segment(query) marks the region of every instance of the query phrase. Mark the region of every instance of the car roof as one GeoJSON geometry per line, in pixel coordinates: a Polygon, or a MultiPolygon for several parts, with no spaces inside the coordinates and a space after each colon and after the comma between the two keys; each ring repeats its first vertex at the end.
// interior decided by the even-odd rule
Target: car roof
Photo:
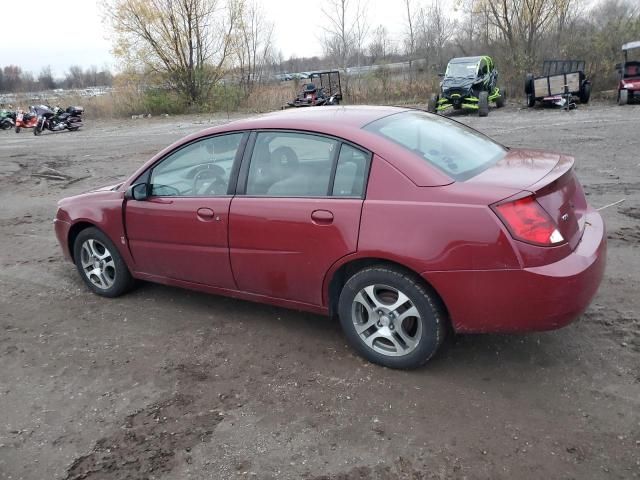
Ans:
{"type": "Polygon", "coordinates": [[[481,56],[473,56],[471,57],[460,57],[454,58],[449,61],[449,63],[476,63],[480,61],[483,57],[481,56]]]}
{"type": "Polygon", "coordinates": [[[215,127],[200,133],[203,134],[216,133],[221,130],[243,130],[268,128],[306,130],[341,136],[338,132],[344,132],[344,128],[353,129],[359,129],[374,121],[387,116],[407,111],[407,108],[383,106],[323,106],[321,107],[303,107],[273,112],[250,118],[235,121],[220,127],[215,127]]]}

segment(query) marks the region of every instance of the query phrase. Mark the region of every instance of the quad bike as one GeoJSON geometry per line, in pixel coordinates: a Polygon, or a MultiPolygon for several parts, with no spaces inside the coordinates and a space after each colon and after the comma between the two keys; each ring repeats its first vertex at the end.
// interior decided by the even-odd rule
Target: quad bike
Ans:
{"type": "Polygon", "coordinates": [[[640,41],[625,43],[622,47],[624,54],[624,63],[616,65],[619,76],[617,91],[618,105],[624,105],[635,101],[640,101],[640,61],[635,61],[629,60],[628,50],[640,48],[640,41]]]}
{"type": "Polygon", "coordinates": [[[338,105],[342,99],[340,76],[338,71],[327,71],[323,72],[315,72],[308,75],[311,82],[303,84],[302,90],[292,102],[288,102],[283,108],[316,106],[331,105],[338,105]]]}
{"type": "Polygon", "coordinates": [[[34,108],[38,116],[38,122],[34,129],[34,135],[38,136],[43,130],[58,131],[66,129],[73,131],[78,130],[82,125],[82,116],[84,109],[81,107],[68,107],[65,111],[58,107],[50,107],[46,105],[41,105],[34,108]]]}
{"type": "Polygon", "coordinates": [[[480,117],[488,116],[490,102],[495,102],[497,108],[503,107],[506,100],[506,92],[497,87],[498,73],[491,58],[487,56],[477,56],[475,57],[463,57],[451,59],[448,64],[442,80],[439,95],[433,95],[428,103],[428,111],[435,113],[442,113],[447,109],[477,111],[480,117]]]}
{"type": "Polygon", "coordinates": [[[38,121],[38,116],[35,112],[35,107],[30,106],[28,112],[25,112],[19,109],[16,113],[15,124],[15,132],[19,134],[22,128],[34,128],[38,121]]]}
{"type": "Polygon", "coordinates": [[[2,109],[0,112],[0,130],[6,130],[11,129],[15,126],[16,112],[14,111],[2,109]]]}

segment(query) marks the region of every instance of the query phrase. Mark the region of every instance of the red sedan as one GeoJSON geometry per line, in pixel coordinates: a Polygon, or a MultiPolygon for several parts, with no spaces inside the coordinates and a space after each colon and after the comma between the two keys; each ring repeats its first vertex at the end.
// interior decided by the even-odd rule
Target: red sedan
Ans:
{"type": "Polygon", "coordinates": [[[422,365],[434,355],[447,332],[520,332],[555,329],[568,324],[585,310],[602,280],[606,254],[605,228],[601,216],[588,205],[569,156],[548,152],[510,149],[453,120],[414,110],[386,107],[331,107],[280,112],[207,129],[170,145],[146,163],[125,182],[60,201],[54,227],[65,256],[74,262],[85,284],[98,295],[114,297],[127,292],[140,279],[291,308],[338,316],[351,345],[368,360],[397,369],[422,365]]]}

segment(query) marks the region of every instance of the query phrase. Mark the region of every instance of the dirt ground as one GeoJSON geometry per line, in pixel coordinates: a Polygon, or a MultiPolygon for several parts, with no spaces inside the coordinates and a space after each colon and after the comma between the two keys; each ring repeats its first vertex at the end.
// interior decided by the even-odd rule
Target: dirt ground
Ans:
{"type": "Polygon", "coordinates": [[[418,372],[392,371],[362,361],[346,345],[338,324],[322,317],[145,283],[128,296],[112,300],[89,294],[72,265],[63,260],[52,229],[57,199],[125,178],[135,167],[172,141],[226,118],[177,118],[91,122],[77,133],[43,134],[0,132],[0,479],[225,479],[229,478],[284,479],[627,479],[640,477],[640,106],[620,107],[600,103],[569,112],[509,107],[484,118],[455,116],[510,146],[548,148],[576,156],[577,172],[595,208],[623,199],[624,203],[602,210],[609,230],[608,267],[596,299],[579,321],[559,331],[518,336],[483,335],[455,337],[438,357],[418,372]]]}

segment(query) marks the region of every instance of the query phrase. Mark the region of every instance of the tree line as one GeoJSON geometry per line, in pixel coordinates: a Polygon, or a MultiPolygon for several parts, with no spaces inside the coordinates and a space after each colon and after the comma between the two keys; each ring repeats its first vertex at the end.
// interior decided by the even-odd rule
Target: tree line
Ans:
{"type": "MultiPolygon", "coordinates": [[[[308,71],[326,68],[339,68],[404,61],[410,65],[416,79],[420,74],[432,79],[445,69],[448,59],[455,56],[487,54],[493,56],[504,82],[519,89],[525,72],[535,72],[545,58],[584,59],[596,88],[604,88],[614,77],[614,64],[620,61],[620,47],[622,43],[640,38],[640,5],[637,0],[600,0],[588,3],[578,0],[457,0],[451,11],[442,0],[398,0],[404,19],[403,31],[391,33],[385,24],[373,25],[369,17],[370,0],[322,0],[317,13],[321,20],[321,31],[318,40],[324,54],[316,57],[285,59],[274,43],[274,25],[259,0],[108,0],[103,10],[113,32],[115,56],[120,60],[122,78],[135,78],[143,87],[151,85],[175,92],[189,105],[202,105],[213,95],[218,85],[231,82],[239,86],[245,95],[250,95],[256,86],[276,73],[308,71]]],[[[47,66],[36,76],[12,64],[0,69],[0,91],[7,92],[59,88],[81,88],[112,84],[113,76],[108,69],[71,67],[62,79],[55,79],[47,66]]]]}
{"type": "Polygon", "coordinates": [[[54,77],[51,67],[47,66],[41,69],[40,73],[36,77],[32,72],[23,70],[20,66],[14,65],[7,65],[0,69],[0,92],[5,93],[30,92],[36,91],[51,90],[58,88],[74,89],[103,86],[111,86],[113,82],[113,75],[109,69],[105,68],[99,69],[94,65],[85,69],[79,66],[71,66],[61,79],[54,77]]]}

